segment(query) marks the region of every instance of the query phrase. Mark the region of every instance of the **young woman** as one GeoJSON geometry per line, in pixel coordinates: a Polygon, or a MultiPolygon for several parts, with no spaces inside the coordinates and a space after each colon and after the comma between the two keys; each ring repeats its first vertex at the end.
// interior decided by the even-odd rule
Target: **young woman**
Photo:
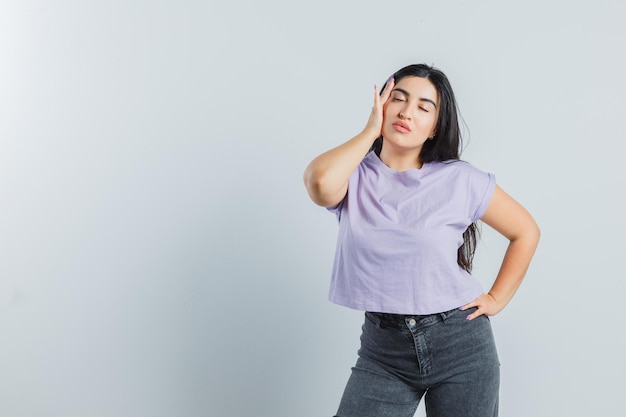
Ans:
{"type": "Polygon", "coordinates": [[[419,64],[400,69],[386,82],[381,94],[375,86],[374,105],[365,128],[355,137],[315,158],[304,172],[304,183],[313,202],[337,214],[339,231],[329,297],[332,302],[366,312],[360,350],[337,412],[338,417],[412,417],[423,395],[427,414],[431,417],[490,417],[498,414],[499,362],[488,316],[496,315],[510,301],[524,277],[539,240],[539,229],[530,214],[496,184],[494,177],[459,159],[460,133],[454,93],[445,75],[435,67],[419,64]],[[490,290],[484,294],[480,282],[470,275],[479,219],[510,240],[498,274],[490,290]]]}

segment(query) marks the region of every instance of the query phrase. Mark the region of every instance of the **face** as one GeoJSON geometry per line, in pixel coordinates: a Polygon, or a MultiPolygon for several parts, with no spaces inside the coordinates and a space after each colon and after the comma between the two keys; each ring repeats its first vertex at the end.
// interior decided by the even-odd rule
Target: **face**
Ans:
{"type": "Polygon", "coordinates": [[[432,137],[435,132],[439,106],[439,97],[436,89],[432,83],[424,78],[411,76],[400,79],[395,85],[390,97],[384,106],[384,118],[382,131],[385,144],[400,148],[404,150],[414,149],[419,150],[427,139],[432,137]]]}

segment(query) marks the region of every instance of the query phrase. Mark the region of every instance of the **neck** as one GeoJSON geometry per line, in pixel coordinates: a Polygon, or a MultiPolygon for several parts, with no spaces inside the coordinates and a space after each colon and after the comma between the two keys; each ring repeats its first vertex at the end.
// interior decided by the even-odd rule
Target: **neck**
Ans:
{"type": "Polygon", "coordinates": [[[403,150],[399,150],[393,149],[389,146],[385,146],[385,141],[383,141],[380,156],[381,161],[390,168],[396,171],[405,171],[411,169],[420,169],[423,165],[419,157],[421,147],[417,149],[403,150]]]}

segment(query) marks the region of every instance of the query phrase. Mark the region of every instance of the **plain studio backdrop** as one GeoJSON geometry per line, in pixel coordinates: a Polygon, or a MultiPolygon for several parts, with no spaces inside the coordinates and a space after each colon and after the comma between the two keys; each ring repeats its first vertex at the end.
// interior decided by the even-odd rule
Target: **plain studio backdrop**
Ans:
{"type": "MultiPolygon", "coordinates": [[[[624,133],[626,82],[624,3],[617,1],[263,1],[0,1],[0,415],[10,417],[333,416],[356,356],[363,314],[326,301],[337,230],[336,218],[308,200],[301,177],[310,159],[361,131],[372,105],[373,87],[405,64],[424,62],[441,68],[452,81],[466,126],[463,159],[495,175],[499,184],[532,212],[542,230],[542,240],[525,281],[510,305],[492,320],[502,365],[501,416],[623,416],[625,256],[624,133]]],[[[474,272],[487,289],[496,274],[507,241],[484,226],[474,272]]]]}

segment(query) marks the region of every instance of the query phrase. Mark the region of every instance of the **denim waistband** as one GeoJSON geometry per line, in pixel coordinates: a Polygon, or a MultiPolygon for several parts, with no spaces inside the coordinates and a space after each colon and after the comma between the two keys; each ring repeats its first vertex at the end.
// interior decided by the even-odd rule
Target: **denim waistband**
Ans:
{"type": "Polygon", "coordinates": [[[406,328],[406,324],[410,321],[415,320],[414,327],[424,327],[445,321],[452,316],[458,314],[462,314],[465,316],[471,313],[475,309],[469,309],[466,311],[462,311],[458,308],[447,311],[428,315],[409,315],[374,312],[366,312],[366,316],[368,316],[376,323],[384,327],[401,328],[406,328]]]}

